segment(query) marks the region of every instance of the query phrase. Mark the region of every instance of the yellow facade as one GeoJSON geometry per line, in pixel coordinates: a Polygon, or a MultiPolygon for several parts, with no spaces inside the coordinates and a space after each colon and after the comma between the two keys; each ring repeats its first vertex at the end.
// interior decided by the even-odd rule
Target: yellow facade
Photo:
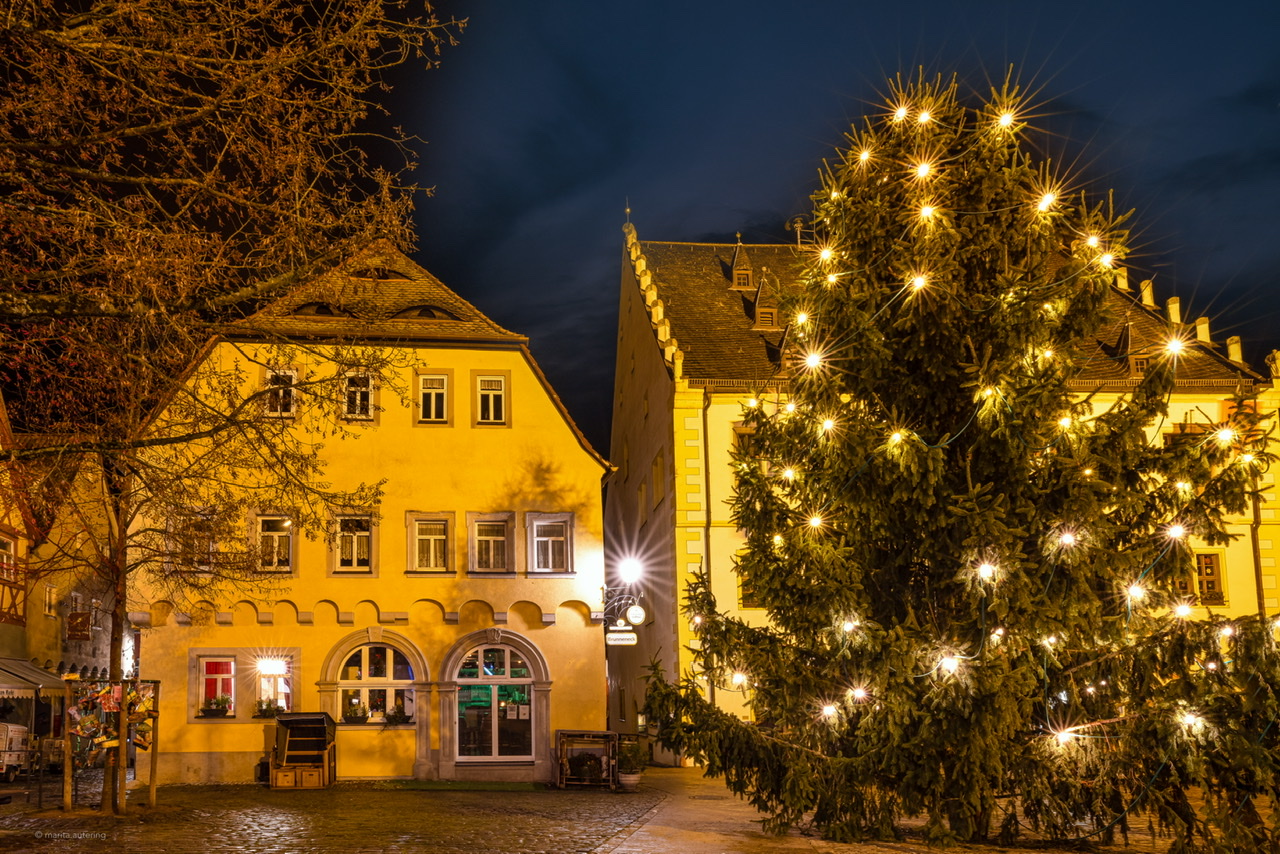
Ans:
{"type": "MultiPolygon", "coordinates": [[[[606,514],[611,572],[622,557],[636,556],[645,567],[645,575],[629,592],[640,595],[648,613],[635,647],[610,647],[610,725],[621,732],[635,731],[649,663],[658,660],[668,677],[697,674],[691,649],[698,643],[689,618],[679,612],[685,586],[706,566],[720,610],[753,623],[766,621],[762,610],[744,606],[733,561],[742,539],[729,515],[734,482],[731,461],[744,408],[753,393],[764,389],[786,395],[777,363],[783,318],[771,324],[764,313],[776,307],[776,295],[793,284],[775,279],[772,300],[764,291],[772,270],[786,275],[792,247],[642,242],[629,224],[625,227],[611,453],[618,468],[607,484],[606,514]]],[[[1149,283],[1133,293],[1121,273],[1115,295],[1130,352],[1144,352],[1137,338],[1145,330],[1177,333],[1197,356],[1178,379],[1166,420],[1149,428],[1153,442],[1183,426],[1225,422],[1236,390],[1258,394],[1261,413],[1275,415],[1280,398],[1270,381],[1250,371],[1241,359],[1238,339],[1228,339],[1225,356],[1211,339],[1208,320],[1183,324],[1176,299],[1160,310],[1149,283]]],[[[1189,543],[1203,565],[1198,589],[1186,592],[1196,614],[1280,613],[1276,546],[1280,541],[1273,473],[1259,466],[1257,513],[1231,519],[1227,527],[1236,538],[1226,547],[1189,543]]],[[[1120,377],[1079,382],[1080,394],[1092,393],[1095,409],[1108,406],[1139,381],[1130,363],[1120,377]]],[[[748,717],[741,693],[730,684],[703,682],[707,695],[726,711],[748,717]]]]}
{"type": "MultiPolygon", "coordinates": [[[[140,630],[140,678],[161,680],[158,776],[161,782],[252,781],[270,759],[275,723],[257,715],[259,701],[275,700],[292,712],[326,712],[337,721],[337,778],[550,780],[554,778],[553,737],[556,730],[605,728],[605,680],[602,626],[603,546],[600,480],[606,466],[578,432],[533,361],[524,339],[498,327],[405,258],[384,249],[370,260],[395,273],[376,285],[379,305],[392,312],[414,302],[448,306],[448,311],[417,325],[396,321],[397,374],[373,390],[368,416],[346,420],[345,434],[324,439],[325,479],[338,489],[386,480],[376,515],[334,507],[328,531],[294,531],[279,508],[259,508],[245,520],[245,537],[270,537],[275,586],[268,596],[179,604],[139,588],[132,593],[130,618],[140,630]],[[223,694],[233,698],[226,717],[208,717],[201,707],[209,696],[223,694]],[[358,703],[372,712],[366,723],[345,723],[342,716],[358,703]],[[399,705],[413,720],[390,725],[385,716],[399,705]],[[502,396],[500,413],[488,408],[482,389],[502,396]],[[424,375],[448,378],[442,389],[419,382],[424,375]],[[497,392],[479,381],[499,377],[497,392]],[[346,517],[358,519],[351,531],[341,526],[346,517]]],[[[208,358],[244,368],[246,384],[269,384],[264,351],[242,341],[219,343],[208,358]]],[[[295,430],[323,430],[327,414],[308,411],[301,395],[289,417],[295,430]]],[[[323,348],[310,348],[290,366],[306,375],[309,360],[323,360],[323,348]]]]}

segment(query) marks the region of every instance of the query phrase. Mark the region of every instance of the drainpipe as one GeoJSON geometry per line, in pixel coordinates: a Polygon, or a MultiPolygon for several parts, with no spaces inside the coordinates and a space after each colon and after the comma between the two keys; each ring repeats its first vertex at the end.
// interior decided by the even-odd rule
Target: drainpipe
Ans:
{"type": "Polygon", "coordinates": [[[1257,476],[1253,475],[1253,493],[1251,497],[1252,509],[1252,521],[1250,527],[1250,537],[1255,579],[1258,614],[1263,621],[1267,621],[1267,613],[1265,603],[1260,543],[1261,509],[1260,495],[1258,494],[1257,476]]]}
{"type": "MultiPolygon", "coordinates": [[[[704,565],[710,579],[712,571],[710,542],[711,526],[711,497],[710,486],[711,482],[710,455],[708,436],[709,420],[709,409],[711,402],[711,390],[704,387],[701,424],[703,461],[703,498],[704,502],[703,553],[704,565]]],[[[708,680],[709,690],[709,699],[712,706],[716,706],[715,695],[715,680],[709,676],[708,680]]]]}

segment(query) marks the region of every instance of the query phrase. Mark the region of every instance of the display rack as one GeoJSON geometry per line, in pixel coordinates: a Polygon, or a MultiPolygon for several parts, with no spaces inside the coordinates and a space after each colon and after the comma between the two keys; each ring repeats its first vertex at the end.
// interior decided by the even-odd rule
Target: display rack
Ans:
{"type": "Polygon", "coordinates": [[[562,789],[571,786],[596,786],[612,788],[616,787],[616,778],[618,737],[616,733],[605,731],[556,730],[557,786],[562,789]]]}

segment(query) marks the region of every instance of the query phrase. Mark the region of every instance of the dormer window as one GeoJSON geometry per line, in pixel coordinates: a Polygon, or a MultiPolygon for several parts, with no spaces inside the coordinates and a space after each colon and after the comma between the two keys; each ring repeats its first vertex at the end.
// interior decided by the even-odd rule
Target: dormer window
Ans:
{"type": "Polygon", "coordinates": [[[739,269],[734,271],[733,287],[736,289],[749,289],[753,287],[752,282],[752,275],[750,270],[739,269]]]}
{"type": "Polygon", "coordinates": [[[352,278],[356,278],[378,280],[399,280],[408,279],[408,276],[396,270],[386,267],[367,267],[354,271],[349,274],[352,278]]]}
{"type": "Polygon", "coordinates": [[[1131,358],[1131,373],[1135,376],[1144,376],[1148,369],[1150,362],[1150,358],[1146,356],[1135,356],[1131,358]]]}
{"type": "Polygon", "coordinates": [[[291,313],[295,316],[343,317],[347,317],[351,315],[344,310],[335,307],[327,303],[321,302],[309,302],[301,305],[293,309],[291,313]]]}
{"type": "Polygon", "coordinates": [[[459,320],[457,316],[446,309],[433,305],[423,304],[408,307],[399,311],[394,315],[394,319],[426,319],[459,320]]]}
{"type": "Polygon", "coordinates": [[[777,310],[772,308],[762,309],[757,310],[756,328],[772,328],[777,326],[777,310]]]}

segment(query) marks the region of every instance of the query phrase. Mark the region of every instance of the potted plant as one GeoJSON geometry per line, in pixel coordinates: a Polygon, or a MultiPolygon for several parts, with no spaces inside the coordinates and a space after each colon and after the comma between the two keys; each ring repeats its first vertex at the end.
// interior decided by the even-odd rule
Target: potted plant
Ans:
{"type": "Polygon", "coordinates": [[[638,740],[622,742],[619,746],[618,755],[618,779],[619,787],[624,791],[635,791],[649,760],[649,752],[646,745],[638,740]]]}
{"type": "Polygon", "coordinates": [[[384,719],[384,725],[389,726],[404,725],[412,722],[413,716],[406,713],[402,704],[397,703],[391,710],[385,712],[384,719]]]}
{"type": "Polygon", "coordinates": [[[345,723],[352,724],[363,724],[367,722],[369,717],[369,710],[365,705],[357,703],[346,708],[343,713],[343,719],[345,723]]]}
{"type": "Polygon", "coordinates": [[[226,717],[230,710],[232,699],[230,695],[222,694],[214,697],[208,698],[204,701],[201,711],[201,716],[208,718],[219,718],[226,717]]]}
{"type": "Polygon", "coordinates": [[[284,711],[283,707],[272,700],[258,700],[254,717],[261,718],[274,718],[280,713],[284,711]]]}

